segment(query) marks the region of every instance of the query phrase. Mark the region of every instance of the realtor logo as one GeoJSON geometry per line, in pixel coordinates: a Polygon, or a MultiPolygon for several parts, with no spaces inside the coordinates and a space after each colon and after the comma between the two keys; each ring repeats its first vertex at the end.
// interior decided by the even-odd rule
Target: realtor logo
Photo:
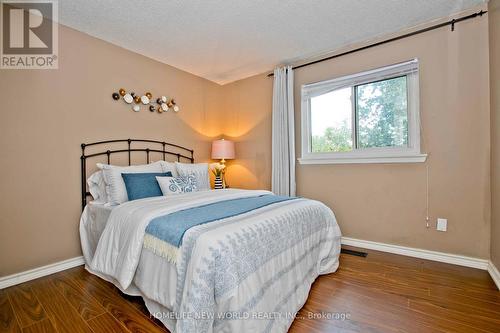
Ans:
{"type": "Polygon", "coordinates": [[[0,68],[5,69],[57,69],[58,65],[57,48],[58,50],[57,29],[57,2],[48,0],[27,1],[4,0],[0,1],[1,9],[1,55],[0,68]]]}

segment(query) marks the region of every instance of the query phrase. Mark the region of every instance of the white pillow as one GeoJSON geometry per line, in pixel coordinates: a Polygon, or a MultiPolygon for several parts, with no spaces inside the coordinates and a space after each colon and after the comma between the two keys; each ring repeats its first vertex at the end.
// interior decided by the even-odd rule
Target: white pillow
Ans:
{"type": "Polygon", "coordinates": [[[197,182],[195,174],[191,174],[187,176],[171,177],[165,177],[157,176],[156,179],[159,185],[164,196],[168,196],[174,194],[186,193],[193,192],[197,192],[197,182]]]}
{"type": "Polygon", "coordinates": [[[176,164],[173,162],[167,162],[162,160],[158,162],[161,164],[163,170],[161,171],[166,172],[171,172],[172,176],[177,177],[178,175],[177,169],[176,168],[176,164]]]}
{"type": "Polygon", "coordinates": [[[88,188],[89,186],[89,191],[93,198],[95,203],[99,203],[103,204],[107,202],[106,184],[104,180],[103,173],[102,171],[97,171],[92,174],[87,180],[88,188]]]}
{"type": "Polygon", "coordinates": [[[210,190],[210,181],[208,171],[208,163],[195,163],[197,164],[183,163],[175,162],[175,163],[179,176],[187,176],[193,173],[196,177],[197,185],[199,191],[210,190]]]}
{"type": "Polygon", "coordinates": [[[102,170],[105,183],[106,183],[106,190],[108,198],[108,205],[118,205],[127,201],[128,199],[126,188],[121,173],[133,173],[164,172],[160,162],[151,163],[151,164],[143,165],[128,166],[124,167],[98,163],[97,166],[102,170]]]}

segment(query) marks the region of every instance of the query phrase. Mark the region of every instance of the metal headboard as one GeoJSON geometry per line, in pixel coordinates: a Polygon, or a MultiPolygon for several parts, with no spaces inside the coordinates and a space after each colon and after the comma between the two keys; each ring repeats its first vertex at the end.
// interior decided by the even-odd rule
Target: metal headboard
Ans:
{"type": "Polygon", "coordinates": [[[100,156],[107,156],[107,163],[110,164],[112,154],[121,153],[128,153],[128,165],[130,166],[132,162],[132,152],[146,152],[146,162],[150,164],[150,153],[161,153],[163,159],[165,162],[167,156],[173,156],[177,158],[177,161],[189,161],[194,164],[194,150],[174,144],[162,141],[138,139],[124,139],[122,140],[112,140],[95,142],[86,144],[84,143],[81,144],[82,151],[81,160],[81,177],[82,205],[82,210],[84,209],[87,203],[87,197],[91,196],[90,192],[87,191],[87,178],[86,174],[87,166],[87,159],[100,156]],[[121,143],[127,143],[126,149],[107,150],[88,154],[86,154],[86,148],[92,146],[111,144],[118,144],[121,143]],[[156,145],[156,148],[132,148],[132,143],[139,142],[149,144],[156,145]]]}

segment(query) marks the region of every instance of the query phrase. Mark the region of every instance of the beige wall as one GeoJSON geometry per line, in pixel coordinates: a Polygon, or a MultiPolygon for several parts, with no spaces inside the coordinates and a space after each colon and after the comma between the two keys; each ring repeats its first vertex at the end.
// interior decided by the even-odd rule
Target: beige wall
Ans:
{"type": "Polygon", "coordinates": [[[0,276],[6,275],[65,259],[81,255],[78,228],[80,209],[80,143],[108,139],[135,137],[172,141],[195,149],[195,157],[198,161],[208,159],[210,138],[220,133],[218,121],[214,116],[219,110],[221,86],[67,28],[60,26],[60,62],[58,70],[0,70],[0,101],[1,109],[0,132],[1,169],[0,176],[0,276]],[[181,108],[181,112],[164,114],[151,113],[144,108],[140,113],[135,113],[122,101],[113,101],[110,94],[121,87],[143,93],[149,90],[155,96],[165,94],[176,98],[181,108]]]}
{"type": "Polygon", "coordinates": [[[500,173],[499,175],[500,167],[500,60],[500,0],[490,0],[489,5],[489,24],[490,56],[490,73],[491,127],[491,174],[492,206],[491,247],[491,258],[496,267],[500,269],[500,173]]]}
{"type": "Polygon", "coordinates": [[[225,111],[223,133],[235,141],[236,159],[228,162],[226,178],[231,187],[257,189],[255,188],[270,189],[271,185],[271,136],[272,116],[271,109],[273,80],[268,78],[264,75],[260,75],[224,86],[224,107],[225,111]]]}
{"type": "MultiPolygon", "coordinates": [[[[345,236],[374,241],[485,258],[489,257],[490,245],[490,125],[488,69],[488,21],[486,17],[459,23],[454,33],[444,28],[368,50],[296,70],[295,81],[296,137],[297,156],[300,156],[300,88],[302,84],[319,81],[407,60],[418,57],[421,65],[420,79],[421,115],[423,130],[423,151],[429,154],[427,163],[406,164],[332,165],[297,165],[297,183],[298,195],[321,200],[333,209],[345,236]],[[430,216],[434,224],[437,217],[448,218],[448,232],[442,233],[425,227],[425,195],[426,165],[430,173],[430,216]]],[[[226,111],[228,119],[227,131],[238,141],[238,168],[230,168],[228,172],[229,182],[249,188],[269,187],[270,181],[272,79],[261,75],[225,86],[227,98],[226,111]],[[247,127],[247,121],[252,121],[252,125],[247,127]]]]}

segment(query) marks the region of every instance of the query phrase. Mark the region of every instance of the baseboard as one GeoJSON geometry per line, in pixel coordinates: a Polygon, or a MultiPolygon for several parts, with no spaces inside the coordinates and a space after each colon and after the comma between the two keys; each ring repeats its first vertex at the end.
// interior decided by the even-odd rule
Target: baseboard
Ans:
{"type": "Polygon", "coordinates": [[[490,261],[489,262],[488,267],[488,271],[491,277],[495,283],[498,289],[500,290],[500,272],[494,264],[490,261]]]}
{"type": "Polygon", "coordinates": [[[84,260],[83,256],[80,256],[51,264],[22,272],[3,277],[0,277],[0,289],[2,289],[18,284],[32,280],[68,269],[84,264],[84,260]]]}
{"type": "MultiPolygon", "coordinates": [[[[357,239],[346,237],[342,237],[341,244],[384,252],[441,262],[480,269],[487,270],[500,291],[500,272],[491,261],[483,259],[457,255],[440,252],[402,246],[376,242],[357,239]]],[[[22,272],[3,277],[0,277],[0,289],[2,289],[38,278],[52,274],[84,264],[84,257],[80,256],[22,272]]]]}
{"type": "Polygon", "coordinates": [[[476,258],[440,252],[421,249],[389,244],[363,240],[346,237],[342,237],[341,243],[345,245],[353,246],[368,249],[412,257],[446,263],[485,270],[488,270],[489,265],[489,261],[485,259],[476,258]]]}

